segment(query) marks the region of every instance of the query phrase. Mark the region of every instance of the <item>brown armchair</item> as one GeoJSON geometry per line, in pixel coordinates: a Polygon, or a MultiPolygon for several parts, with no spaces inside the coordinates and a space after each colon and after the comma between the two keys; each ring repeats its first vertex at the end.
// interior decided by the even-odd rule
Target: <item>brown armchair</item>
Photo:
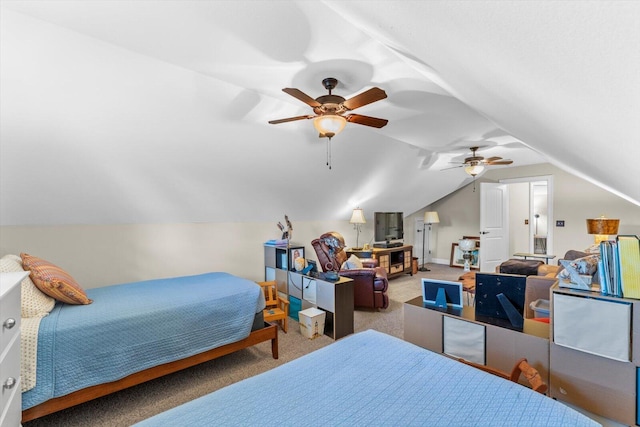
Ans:
{"type": "Polygon", "coordinates": [[[340,233],[334,232],[328,232],[311,242],[318,258],[318,262],[324,272],[331,271],[337,272],[342,276],[350,278],[354,280],[354,307],[375,308],[387,308],[389,304],[388,294],[387,296],[388,282],[386,272],[384,269],[377,266],[377,260],[371,259],[362,259],[364,268],[360,269],[341,270],[342,265],[348,258],[344,250],[344,239],[340,233]]]}

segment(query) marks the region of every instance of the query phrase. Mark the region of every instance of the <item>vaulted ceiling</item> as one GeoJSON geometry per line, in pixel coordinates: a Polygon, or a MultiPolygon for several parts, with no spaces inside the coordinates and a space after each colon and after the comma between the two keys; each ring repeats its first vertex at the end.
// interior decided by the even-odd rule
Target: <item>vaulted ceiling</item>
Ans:
{"type": "Polygon", "coordinates": [[[169,1],[1,1],[0,106],[0,221],[1,225],[259,221],[272,221],[286,213],[296,220],[346,219],[353,208],[412,213],[470,182],[462,168],[443,170],[469,155],[469,146],[480,146],[482,157],[500,156],[514,160],[513,166],[549,162],[640,205],[640,50],[640,2],[610,1],[169,1]],[[376,129],[351,123],[331,141],[332,169],[326,167],[327,145],[308,120],[272,125],[269,120],[312,113],[310,107],[281,91],[286,87],[295,87],[315,98],[326,93],[321,83],[324,77],[336,77],[340,84],[333,92],[348,98],[376,85],[386,91],[388,98],[357,109],[357,113],[389,119],[387,127],[376,129]]]}

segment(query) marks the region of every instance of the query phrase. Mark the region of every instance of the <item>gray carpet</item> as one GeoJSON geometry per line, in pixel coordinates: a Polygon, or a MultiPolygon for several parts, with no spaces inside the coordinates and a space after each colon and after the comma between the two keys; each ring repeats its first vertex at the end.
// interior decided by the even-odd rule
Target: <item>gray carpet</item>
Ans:
{"type": "MultiPolygon", "coordinates": [[[[206,394],[230,384],[271,369],[334,342],[329,337],[323,336],[310,340],[301,335],[297,322],[293,321],[289,323],[289,333],[279,333],[279,360],[271,358],[270,343],[262,343],[253,347],[120,392],[25,423],[24,427],[57,426],[94,426],[99,427],[128,426],[163,411],[206,394]]],[[[441,265],[429,265],[431,272],[420,272],[413,276],[403,276],[393,279],[389,283],[390,306],[387,310],[373,311],[359,310],[355,312],[354,328],[356,332],[368,329],[374,329],[398,337],[403,338],[403,302],[414,297],[421,295],[420,278],[425,277],[449,280],[456,280],[464,272],[460,269],[441,265]]]]}

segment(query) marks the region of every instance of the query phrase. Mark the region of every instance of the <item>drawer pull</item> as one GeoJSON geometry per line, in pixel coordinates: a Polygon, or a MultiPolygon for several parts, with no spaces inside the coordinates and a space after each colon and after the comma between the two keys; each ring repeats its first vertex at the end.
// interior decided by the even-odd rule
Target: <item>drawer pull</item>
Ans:
{"type": "Polygon", "coordinates": [[[3,388],[12,389],[16,384],[16,379],[12,377],[8,377],[5,381],[3,386],[5,387],[3,388]]]}
{"type": "Polygon", "coordinates": [[[11,318],[7,318],[3,324],[7,329],[9,329],[13,328],[16,324],[16,323],[15,319],[11,318]]]}

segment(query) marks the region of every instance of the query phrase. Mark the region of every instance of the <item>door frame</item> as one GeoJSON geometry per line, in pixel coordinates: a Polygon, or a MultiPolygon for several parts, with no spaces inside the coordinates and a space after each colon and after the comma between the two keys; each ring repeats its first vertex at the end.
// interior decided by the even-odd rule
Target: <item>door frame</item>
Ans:
{"type": "MultiPolygon", "coordinates": [[[[528,183],[546,181],[547,185],[547,212],[548,216],[547,239],[547,254],[553,254],[553,240],[554,220],[553,197],[554,190],[553,185],[553,175],[544,175],[542,176],[537,176],[516,178],[502,179],[498,182],[508,184],[521,183],[528,183]]],[[[534,215],[532,203],[529,204],[529,224],[530,230],[529,235],[531,240],[533,239],[531,231],[531,224],[533,224],[534,215]]],[[[534,243],[530,240],[530,247],[534,243]]]]}

